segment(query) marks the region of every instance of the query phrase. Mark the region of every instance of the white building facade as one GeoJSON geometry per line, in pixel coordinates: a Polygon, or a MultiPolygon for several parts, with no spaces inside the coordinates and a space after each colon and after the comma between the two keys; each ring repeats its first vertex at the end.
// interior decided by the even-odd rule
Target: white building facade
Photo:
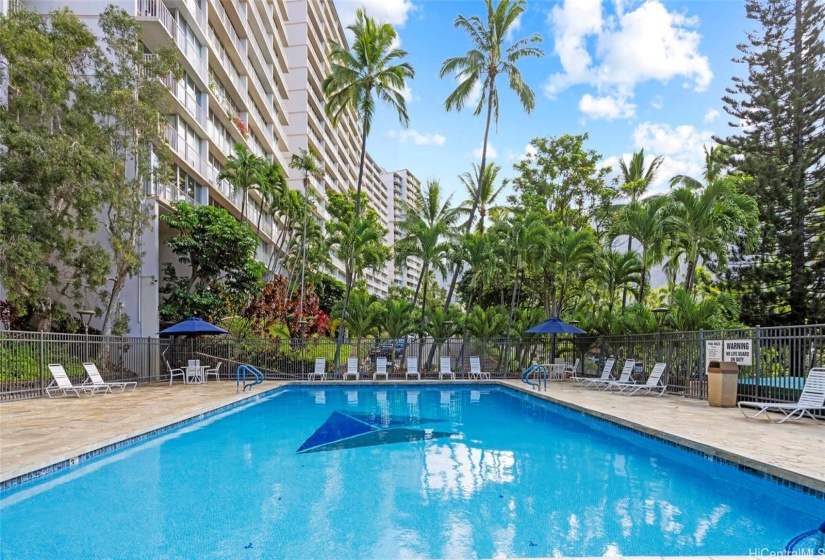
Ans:
{"type": "MultiPolygon", "coordinates": [[[[244,197],[218,176],[238,142],[260,157],[280,162],[288,174],[290,188],[303,191],[303,177],[288,166],[291,154],[310,147],[318,153],[326,175],[320,180],[310,179],[310,193],[318,202],[318,221],[327,221],[326,189],[344,191],[356,186],[361,142],[357,115],[351,111],[334,127],[325,114],[321,83],[329,69],[327,37],[346,45],[343,29],[331,0],[4,0],[5,10],[26,9],[42,13],[67,6],[96,32],[99,15],[112,3],[135,16],[142,25],[146,56],[162,45],[175,44],[184,75],[180,81],[169,80],[171,110],[165,136],[174,154],[174,181],[147,185],[147,202],[153,210],[154,222],[143,238],[145,257],[140,275],[129,280],[122,293],[123,309],[130,316],[129,335],[154,337],[160,328],[158,313],[162,263],[178,261],[164,243],[172,233],[157,217],[169,211],[174,201],[220,206],[239,218],[244,197]]],[[[395,218],[391,191],[382,180],[383,171],[367,153],[362,191],[369,205],[378,212],[385,227],[391,229],[395,218]]],[[[248,193],[247,217],[255,225],[261,219],[259,259],[268,263],[279,233],[278,219],[263,211],[255,191],[248,193]]],[[[377,295],[386,296],[396,274],[391,261],[383,269],[364,273],[369,290],[377,295]]],[[[332,275],[343,280],[343,264],[333,255],[332,275]]]]}

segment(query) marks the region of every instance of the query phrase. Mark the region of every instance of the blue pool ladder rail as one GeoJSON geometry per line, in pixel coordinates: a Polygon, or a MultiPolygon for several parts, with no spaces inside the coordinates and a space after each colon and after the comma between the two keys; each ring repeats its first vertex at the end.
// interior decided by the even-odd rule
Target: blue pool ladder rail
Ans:
{"type": "Polygon", "coordinates": [[[265,378],[264,374],[250,364],[241,364],[236,369],[236,393],[239,389],[242,393],[246,389],[263,382],[265,378]],[[254,379],[253,381],[247,382],[247,374],[250,374],[254,379]],[[243,384],[241,389],[241,383],[243,384]]]}
{"type": "Polygon", "coordinates": [[[807,538],[816,535],[818,536],[815,554],[825,554],[825,521],[823,521],[818,528],[808,531],[796,536],[787,543],[785,549],[785,554],[793,556],[795,547],[802,541],[807,538]]]}
{"type": "Polygon", "coordinates": [[[533,364],[521,373],[521,381],[531,386],[535,386],[537,390],[541,390],[541,380],[544,379],[544,389],[547,390],[547,367],[539,364],[533,364]],[[536,378],[536,383],[530,381],[530,376],[535,374],[536,378]]]}

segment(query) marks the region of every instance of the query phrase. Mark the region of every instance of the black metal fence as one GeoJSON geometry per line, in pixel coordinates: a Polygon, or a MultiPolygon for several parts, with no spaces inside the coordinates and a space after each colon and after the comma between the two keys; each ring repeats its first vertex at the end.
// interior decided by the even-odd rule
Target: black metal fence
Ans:
{"type": "Polygon", "coordinates": [[[533,362],[542,363],[564,360],[571,364],[578,360],[578,372],[596,375],[608,357],[636,359],[635,380],[642,383],[657,360],[669,363],[666,379],[669,393],[692,398],[707,399],[706,365],[716,348],[723,352],[726,345],[740,362],[739,395],[742,399],[797,400],[809,368],[825,366],[825,324],[793,327],[755,328],[720,331],[671,332],[639,335],[475,339],[455,337],[446,340],[426,338],[349,340],[342,346],[339,370],[332,372],[336,343],[334,339],[236,339],[224,337],[181,339],[110,337],[46,333],[0,331],[0,401],[40,397],[51,379],[47,366],[52,363],[62,363],[73,383],[82,383],[85,377],[82,362],[95,362],[106,380],[132,380],[145,383],[167,380],[170,368],[185,367],[189,359],[197,359],[212,368],[220,364],[221,379],[233,379],[236,366],[249,362],[263,372],[268,379],[301,380],[314,370],[315,358],[325,358],[327,375],[339,378],[349,358],[357,358],[361,377],[372,376],[378,356],[387,358],[390,379],[404,379],[408,358],[416,358],[423,378],[437,378],[442,357],[449,356],[451,369],[459,377],[467,377],[471,356],[480,356],[482,369],[494,378],[515,377],[533,362]]]}

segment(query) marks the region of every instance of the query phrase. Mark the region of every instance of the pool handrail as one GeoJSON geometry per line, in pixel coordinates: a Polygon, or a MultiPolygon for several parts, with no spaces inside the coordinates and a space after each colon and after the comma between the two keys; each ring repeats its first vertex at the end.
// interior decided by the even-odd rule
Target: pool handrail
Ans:
{"type": "Polygon", "coordinates": [[[236,393],[243,382],[242,388],[239,390],[243,393],[246,389],[263,382],[265,378],[264,374],[250,364],[241,364],[236,369],[236,393]],[[254,377],[254,381],[247,382],[246,380],[247,372],[254,377]],[[244,376],[241,378],[241,373],[244,376]]]}

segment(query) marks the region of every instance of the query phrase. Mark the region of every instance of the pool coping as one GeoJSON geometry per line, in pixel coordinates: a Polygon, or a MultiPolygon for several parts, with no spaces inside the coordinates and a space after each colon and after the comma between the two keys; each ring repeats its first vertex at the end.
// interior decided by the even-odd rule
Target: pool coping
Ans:
{"type": "Polygon", "coordinates": [[[4,492],[22,484],[67,468],[109,452],[154,436],[272,395],[278,391],[291,387],[322,386],[338,387],[343,386],[370,386],[385,387],[418,385],[425,386],[438,385],[497,386],[545,401],[592,418],[597,419],[699,456],[803,493],[825,501],[825,482],[775,465],[726,451],[717,447],[656,429],[642,424],[556,398],[546,393],[536,392],[506,380],[493,379],[480,381],[460,380],[445,382],[441,380],[398,380],[377,384],[372,380],[346,382],[333,380],[313,381],[285,381],[276,386],[247,396],[243,396],[214,408],[193,413],[167,424],[137,430],[129,435],[106,439],[89,445],[85,451],[76,451],[49,459],[43,466],[30,469],[31,465],[10,472],[6,479],[0,481],[0,492],[4,492]],[[26,468],[27,472],[18,472],[26,468]]]}

